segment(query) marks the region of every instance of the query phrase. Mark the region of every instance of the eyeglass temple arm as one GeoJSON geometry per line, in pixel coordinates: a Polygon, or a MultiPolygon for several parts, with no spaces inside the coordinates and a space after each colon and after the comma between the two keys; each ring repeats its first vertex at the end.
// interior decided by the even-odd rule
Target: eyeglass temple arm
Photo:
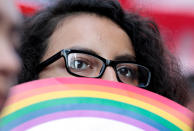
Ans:
{"type": "Polygon", "coordinates": [[[36,70],[38,73],[43,70],[43,69],[57,60],[62,57],[62,51],[59,52],[46,60],[38,65],[36,69],[36,70]]]}

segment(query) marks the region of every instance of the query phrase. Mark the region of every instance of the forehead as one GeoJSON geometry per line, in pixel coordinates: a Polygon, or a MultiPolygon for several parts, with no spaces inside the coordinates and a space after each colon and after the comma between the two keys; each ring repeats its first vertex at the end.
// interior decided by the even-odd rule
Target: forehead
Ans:
{"type": "Polygon", "coordinates": [[[110,59],[114,58],[114,56],[119,55],[127,54],[131,55],[135,55],[130,38],[129,37],[118,25],[108,18],[92,14],[80,13],[82,14],[75,14],[71,16],[68,16],[61,21],[58,25],[56,29],[50,38],[47,50],[48,56],[44,56],[46,57],[50,56],[62,49],[70,49],[73,47],[77,47],[86,48],[94,51],[101,56],[105,58],[110,59]]]}
{"type": "Polygon", "coordinates": [[[19,20],[21,20],[20,17],[19,12],[14,3],[13,0],[0,0],[0,21],[2,25],[2,23],[13,24],[18,24],[22,21],[19,20]]]}

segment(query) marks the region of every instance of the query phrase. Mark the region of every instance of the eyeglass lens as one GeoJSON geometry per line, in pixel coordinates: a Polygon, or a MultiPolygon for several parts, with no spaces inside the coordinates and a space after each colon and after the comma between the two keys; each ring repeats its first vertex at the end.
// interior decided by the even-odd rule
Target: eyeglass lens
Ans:
{"type": "Polygon", "coordinates": [[[99,59],[91,55],[79,53],[72,53],[68,55],[68,67],[71,72],[78,75],[88,77],[98,77],[103,65],[103,62],[99,59]]]}

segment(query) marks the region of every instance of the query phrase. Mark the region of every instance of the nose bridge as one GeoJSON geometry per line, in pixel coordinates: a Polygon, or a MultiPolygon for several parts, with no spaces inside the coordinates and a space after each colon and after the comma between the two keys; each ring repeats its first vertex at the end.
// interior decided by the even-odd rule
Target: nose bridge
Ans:
{"type": "Polygon", "coordinates": [[[116,81],[117,82],[118,81],[116,76],[116,72],[115,72],[113,67],[109,65],[108,65],[104,72],[103,76],[102,77],[103,80],[116,81]]]}
{"type": "Polygon", "coordinates": [[[106,58],[106,66],[110,66],[112,62],[111,60],[107,60],[106,58]]]}

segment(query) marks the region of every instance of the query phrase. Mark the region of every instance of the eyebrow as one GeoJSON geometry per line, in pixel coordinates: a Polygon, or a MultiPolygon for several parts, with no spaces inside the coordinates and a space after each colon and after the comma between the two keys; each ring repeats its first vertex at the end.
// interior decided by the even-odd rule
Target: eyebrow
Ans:
{"type": "MultiPolygon", "coordinates": [[[[131,61],[135,62],[136,61],[135,56],[133,56],[129,54],[124,54],[122,55],[116,56],[114,59],[114,60],[119,61],[131,61]]],[[[76,46],[77,47],[72,47],[68,49],[71,49],[80,50],[85,52],[97,55],[100,55],[98,53],[90,49],[76,46]]]]}
{"type": "Polygon", "coordinates": [[[81,47],[75,46],[77,47],[72,47],[68,49],[80,50],[88,53],[90,53],[96,55],[100,55],[98,53],[88,48],[83,47],[85,48],[81,47]]]}
{"type": "Polygon", "coordinates": [[[135,56],[134,56],[127,54],[123,54],[125,55],[120,55],[115,57],[114,60],[119,61],[131,61],[135,62],[136,60],[135,56]]]}

